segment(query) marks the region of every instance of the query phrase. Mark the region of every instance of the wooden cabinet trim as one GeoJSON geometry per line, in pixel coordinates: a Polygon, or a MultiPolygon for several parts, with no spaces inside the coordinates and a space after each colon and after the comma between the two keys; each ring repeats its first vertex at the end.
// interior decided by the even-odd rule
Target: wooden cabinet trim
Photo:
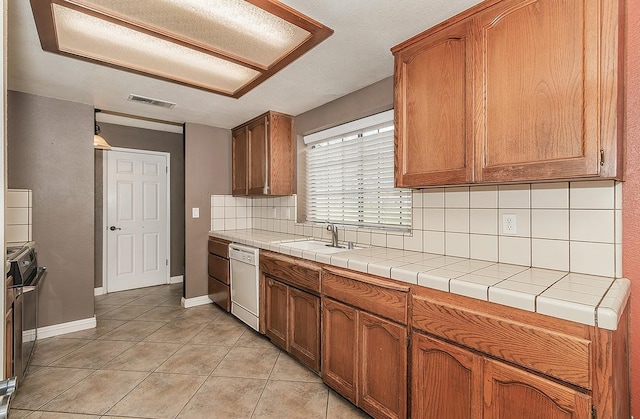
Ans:
{"type": "Polygon", "coordinates": [[[262,272],[278,279],[287,284],[307,291],[317,296],[320,294],[320,276],[322,269],[321,265],[306,260],[284,255],[278,253],[261,250],[259,264],[262,272]]]}
{"type": "Polygon", "coordinates": [[[577,385],[587,389],[592,388],[591,362],[592,352],[592,344],[589,338],[567,334],[536,325],[536,322],[526,323],[462,306],[448,303],[426,297],[413,295],[412,300],[413,315],[412,320],[412,327],[459,344],[577,385]]]}
{"type": "Polygon", "coordinates": [[[322,277],[322,293],[327,296],[405,325],[408,324],[408,293],[409,287],[394,284],[371,276],[325,268],[322,277]]]}

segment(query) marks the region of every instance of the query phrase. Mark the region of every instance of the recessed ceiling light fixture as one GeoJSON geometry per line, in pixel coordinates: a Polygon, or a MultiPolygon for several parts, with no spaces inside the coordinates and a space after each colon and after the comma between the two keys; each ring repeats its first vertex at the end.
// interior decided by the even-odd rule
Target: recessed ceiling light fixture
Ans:
{"type": "Polygon", "coordinates": [[[43,50],[89,61],[237,98],[248,92],[331,35],[333,30],[275,0],[30,0],[40,40],[43,50]]]}

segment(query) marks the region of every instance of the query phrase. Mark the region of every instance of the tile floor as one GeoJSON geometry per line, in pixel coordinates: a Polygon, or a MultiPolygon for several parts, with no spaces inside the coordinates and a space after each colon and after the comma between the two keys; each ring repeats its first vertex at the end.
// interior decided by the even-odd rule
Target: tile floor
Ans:
{"type": "Polygon", "coordinates": [[[107,418],[119,417],[152,418],[362,418],[369,417],[323,384],[320,378],[273,345],[266,339],[212,304],[185,309],[180,306],[182,283],[114,293],[96,297],[97,328],[37,341],[32,361],[26,376],[19,385],[10,414],[10,419],[107,418]]]}

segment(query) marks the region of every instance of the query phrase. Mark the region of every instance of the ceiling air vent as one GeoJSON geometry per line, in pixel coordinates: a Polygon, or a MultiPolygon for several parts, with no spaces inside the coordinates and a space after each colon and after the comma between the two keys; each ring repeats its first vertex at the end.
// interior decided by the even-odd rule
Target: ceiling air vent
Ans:
{"type": "Polygon", "coordinates": [[[145,104],[162,107],[171,109],[175,107],[176,104],[171,102],[151,98],[133,94],[130,94],[127,99],[129,101],[145,104]]]}

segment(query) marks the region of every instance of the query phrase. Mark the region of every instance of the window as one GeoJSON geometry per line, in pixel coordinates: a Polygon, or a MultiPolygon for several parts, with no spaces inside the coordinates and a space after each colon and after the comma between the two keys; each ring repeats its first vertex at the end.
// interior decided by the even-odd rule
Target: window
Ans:
{"type": "Polygon", "coordinates": [[[411,190],[394,188],[394,137],[393,110],[379,114],[306,136],[304,140],[307,145],[306,154],[307,222],[330,222],[361,227],[402,229],[407,230],[411,228],[411,190]]]}

